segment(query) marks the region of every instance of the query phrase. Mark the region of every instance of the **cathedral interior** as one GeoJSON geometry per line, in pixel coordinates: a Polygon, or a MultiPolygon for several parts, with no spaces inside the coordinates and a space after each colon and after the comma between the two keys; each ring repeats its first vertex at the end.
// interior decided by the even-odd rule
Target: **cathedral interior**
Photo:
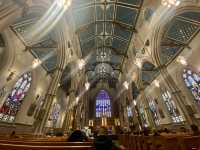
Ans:
{"type": "Polygon", "coordinates": [[[200,0],[0,0],[0,149],[17,150],[26,149],[30,150],[63,149],[75,150],[82,149],[93,149],[94,132],[103,129],[115,137],[120,149],[135,150],[191,150],[200,148],[200,103],[200,0]],[[75,130],[90,132],[89,136],[93,137],[88,145],[72,145],[66,142],[64,146],[59,144],[58,137],[65,139],[75,130]],[[13,135],[17,137],[14,141],[9,137],[13,135]],[[41,141],[36,145],[33,140],[41,141]],[[52,140],[59,145],[53,145],[52,140]],[[162,134],[164,132],[169,135],[162,134]]]}

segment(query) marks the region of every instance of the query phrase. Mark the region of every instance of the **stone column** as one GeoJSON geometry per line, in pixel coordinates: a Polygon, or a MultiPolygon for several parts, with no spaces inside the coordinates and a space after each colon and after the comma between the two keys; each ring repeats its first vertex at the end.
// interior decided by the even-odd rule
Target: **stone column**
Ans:
{"type": "Polygon", "coordinates": [[[69,96],[69,100],[68,105],[70,107],[66,108],[66,113],[65,118],[63,123],[62,128],[63,131],[67,130],[68,132],[70,124],[71,116],[72,111],[71,108],[70,109],[72,103],[75,99],[75,95],[74,91],[71,91],[69,96]]]}
{"type": "Polygon", "coordinates": [[[45,126],[49,116],[50,110],[52,106],[53,101],[57,92],[59,83],[64,69],[65,68],[66,60],[66,54],[67,44],[66,29],[65,31],[66,25],[64,21],[63,22],[64,18],[61,19],[63,19],[61,23],[61,20],[57,26],[56,31],[58,39],[58,59],[59,61],[57,66],[57,70],[54,72],[52,80],[46,96],[46,100],[44,105],[45,113],[43,119],[39,124],[35,131],[35,134],[41,134],[44,132],[45,126]]]}

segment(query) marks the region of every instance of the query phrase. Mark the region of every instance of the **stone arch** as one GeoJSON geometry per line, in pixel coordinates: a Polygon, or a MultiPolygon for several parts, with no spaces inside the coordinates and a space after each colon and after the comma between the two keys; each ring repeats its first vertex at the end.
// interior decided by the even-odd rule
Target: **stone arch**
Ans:
{"type": "MultiPolygon", "coordinates": [[[[163,34],[164,36],[166,32],[166,27],[170,27],[169,26],[172,20],[176,18],[178,16],[186,12],[191,12],[189,11],[195,12],[199,12],[200,14],[199,8],[200,6],[194,5],[192,2],[186,5],[187,6],[182,5],[178,8],[177,8],[175,13],[172,15],[167,15],[165,16],[165,20],[160,21],[156,27],[154,28],[152,36],[153,37],[151,42],[152,44],[153,54],[153,58],[158,66],[161,66],[166,65],[167,62],[164,63],[160,60],[162,59],[160,55],[161,43],[163,38],[163,34]]],[[[182,46],[186,46],[188,45],[184,45],[182,46]]],[[[178,52],[179,54],[180,52],[180,51],[178,52]]],[[[177,52],[176,54],[177,57],[177,52]]]]}

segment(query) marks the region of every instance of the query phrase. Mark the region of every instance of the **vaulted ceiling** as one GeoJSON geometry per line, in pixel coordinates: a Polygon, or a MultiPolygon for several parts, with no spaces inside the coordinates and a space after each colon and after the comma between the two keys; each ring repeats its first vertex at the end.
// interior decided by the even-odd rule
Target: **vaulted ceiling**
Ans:
{"type": "Polygon", "coordinates": [[[75,31],[79,38],[82,54],[83,58],[90,56],[88,62],[86,66],[86,71],[89,80],[97,81],[103,79],[110,81],[115,80],[116,82],[121,72],[122,66],[124,60],[127,55],[127,51],[132,37],[136,30],[135,28],[142,4],[142,0],[80,0],[73,0],[72,5],[73,17],[75,25],[75,31]]]}
{"type": "Polygon", "coordinates": [[[24,12],[23,16],[17,19],[11,26],[11,28],[16,34],[26,47],[26,48],[36,59],[40,59],[43,63],[42,62],[42,66],[46,71],[47,73],[51,73],[56,69],[57,65],[57,51],[56,53],[57,47],[57,43],[53,37],[53,32],[50,33],[43,38],[38,41],[38,43],[34,45],[31,45],[27,44],[24,38],[24,34],[26,34],[31,26],[35,24],[36,20],[37,22],[41,16],[41,10],[39,9],[34,8],[32,9],[28,9],[28,10],[24,12]]]}
{"type": "Polygon", "coordinates": [[[188,11],[174,17],[170,23],[170,24],[166,26],[166,30],[167,29],[163,36],[161,44],[160,53],[160,60],[162,64],[166,64],[172,61],[185,47],[190,47],[188,46],[191,41],[197,34],[200,30],[200,12],[198,11],[188,11]]]}

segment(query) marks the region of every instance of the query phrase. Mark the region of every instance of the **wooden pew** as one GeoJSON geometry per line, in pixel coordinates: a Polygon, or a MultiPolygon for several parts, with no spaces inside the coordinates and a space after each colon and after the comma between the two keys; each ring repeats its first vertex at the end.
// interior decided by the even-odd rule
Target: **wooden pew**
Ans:
{"type": "Polygon", "coordinates": [[[0,149],[7,150],[91,150],[94,148],[91,146],[38,146],[22,145],[8,144],[4,144],[0,143],[0,149]]]}
{"type": "Polygon", "coordinates": [[[200,136],[195,137],[193,136],[186,135],[182,135],[156,136],[146,136],[124,135],[121,137],[120,138],[121,134],[119,137],[120,143],[124,145],[128,150],[194,150],[192,149],[197,150],[199,147],[200,149],[200,136]],[[126,140],[126,141],[123,140],[127,139],[126,140]]]}
{"type": "Polygon", "coordinates": [[[5,141],[0,140],[0,143],[5,144],[9,144],[22,145],[26,145],[41,146],[93,146],[93,143],[91,142],[48,142],[50,141],[45,142],[41,142],[37,141],[38,142],[26,141],[11,141],[7,140],[9,141],[3,140],[5,141]]]}
{"type": "Polygon", "coordinates": [[[196,149],[200,148],[200,136],[192,136],[190,137],[183,137],[179,139],[179,143],[181,150],[198,150],[196,149]]]}

